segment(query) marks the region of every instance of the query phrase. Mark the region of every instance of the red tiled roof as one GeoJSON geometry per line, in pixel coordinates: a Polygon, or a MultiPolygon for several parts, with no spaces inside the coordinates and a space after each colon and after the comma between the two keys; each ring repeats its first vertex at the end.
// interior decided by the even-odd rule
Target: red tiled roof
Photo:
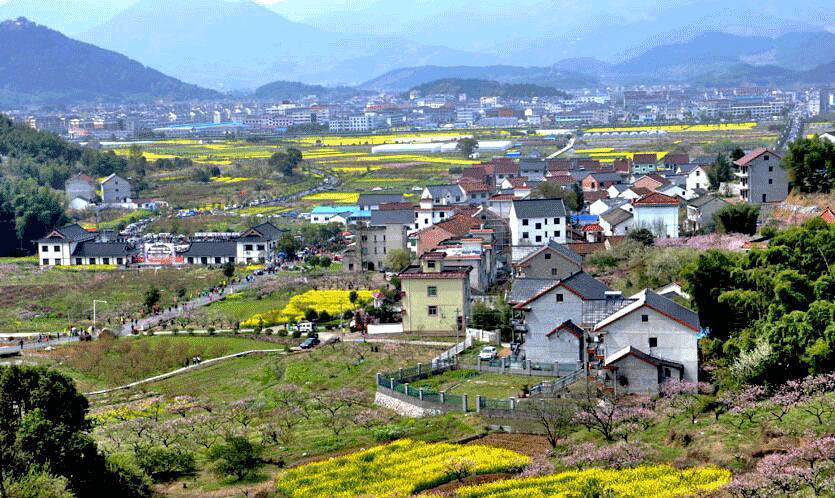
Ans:
{"type": "Polygon", "coordinates": [[[488,191],[488,192],[494,190],[489,185],[459,181],[459,185],[467,192],[488,191]]]}
{"type": "Polygon", "coordinates": [[[517,165],[512,163],[510,164],[499,164],[495,165],[495,174],[513,174],[517,173],[519,169],[517,165]]]}
{"type": "Polygon", "coordinates": [[[596,201],[601,199],[605,199],[609,198],[608,192],[605,190],[598,191],[591,191],[583,193],[583,198],[585,203],[592,203],[596,201]]]}
{"type": "Polygon", "coordinates": [[[630,190],[640,196],[644,196],[652,193],[653,191],[647,188],[641,187],[631,187],[630,190]]]}
{"type": "Polygon", "coordinates": [[[595,252],[606,249],[605,245],[601,242],[598,243],[581,242],[577,243],[570,243],[566,244],[567,247],[576,253],[582,256],[586,256],[595,252]]]}
{"type": "Polygon", "coordinates": [[[828,206],[826,209],[820,216],[823,220],[830,224],[835,223],[835,214],[828,206]]]}
{"type": "Polygon", "coordinates": [[[434,226],[438,227],[452,234],[460,237],[466,235],[472,228],[480,228],[481,224],[476,220],[475,220],[470,217],[463,214],[457,214],[449,219],[435,224],[434,226]]]}
{"type": "Polygon", "coordinates": [[[516,177],[512,178],[507,178],[506,180],[511,186],[515,188],[518,187],[524,187],[526,182],[526,178],[520,177],[516,177]]]}
{"type": "Polygon", "coordinates": [[[602,226],[596,223],[592,224],[582,226],[582,231],[585,232],[602,232],[603,230],[602,226]]]}
{"type": "Polygon", "coordinates": [[[577,182],[572,176],[568,175],[569,176],[561,175],[546,177],[545,180],[549,185],[564,186],[570,186],[577,182]]]}
{"type": "Polygon", "coordinates": [[[548,160],[547,163],[547,171],[569,171],[571,168],[571,160],[548,160]]]}
{"type": "Polygon", "coordinates": [[[633,163],[638,164],[653,164],[657,163],[657,156],[654,152],[650,154],[634,154],[633,159],[633,163]]]}
{"type": "Polygon", "coordinates": [[[673,153],[667,154],[664,158],[664,164],[685,164],[689,163],[689,155],[685,153],[673,153]]]}
{"type": "Polygon", "coordinates": [[[638,199],[633,201],[633,205],[647,206],[660,205],[678,205],[679,203],[675,198],[659,193],[650,193],[638,199]]]}
{"type": "Polygon", "coordinates": [[[733,162],[738,166],[744,166],[760,156],[765,153],[768,152],[775,156],[779,159],[780,157],[779,155],[763,147],[760,147],[753,150],[741,158],[733,162]]]}
{"type": "Polygon", "coordinates": [[[613,166],[616,172],[628,173],[631,165],[629,160],[621,158],[622,159],[614,159],[613,166]]]}

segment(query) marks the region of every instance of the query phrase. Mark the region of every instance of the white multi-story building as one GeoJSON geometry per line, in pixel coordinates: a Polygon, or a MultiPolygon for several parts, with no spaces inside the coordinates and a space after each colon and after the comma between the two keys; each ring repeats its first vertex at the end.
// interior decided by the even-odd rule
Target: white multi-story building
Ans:
{"type": "Polygon", "coordinates": [[[532,245],[540,246],[547,245],[550,239],[561,244],[565,244],[567,239],[567,216],[565,206],[562,199],[537,199],[533,200],[514,200],[511,210],[509,222],[511,233],[511,242],[513,246],[524,245],[532,245]]]}
{"type": "Polygon", "coordinates": [[[635,229],[648,228],[657,237],[679,238],[679,201],[673,197],[660,193],[654,192],[632,201],[634,217],[633,225],[635,229]]]}

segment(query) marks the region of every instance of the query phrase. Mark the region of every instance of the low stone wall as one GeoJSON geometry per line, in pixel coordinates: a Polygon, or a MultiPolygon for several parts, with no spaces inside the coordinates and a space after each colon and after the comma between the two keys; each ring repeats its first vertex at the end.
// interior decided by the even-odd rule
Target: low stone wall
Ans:
{"type": "Polygon", "coordinates": [[[390,409],[403,416],[415,418],[438,415],[449,412],[458,412],[463,411],[452,405],[437,403],[430,401],[422,400],[393,390],[378,386],[375,398],[375,404],[390,409]]]}

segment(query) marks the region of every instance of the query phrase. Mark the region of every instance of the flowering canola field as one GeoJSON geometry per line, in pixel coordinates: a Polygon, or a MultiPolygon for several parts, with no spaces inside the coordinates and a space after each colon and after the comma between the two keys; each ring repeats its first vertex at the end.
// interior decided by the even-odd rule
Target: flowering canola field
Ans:
{"type": "MultiPolygon", "coordinates": [[[[245,327],[252,327],[260,325],[268,326],[296,321],[302,319],[307,309],[313,309],[318,312],[325,311],[332,315],[353,309],[355,305],[351,304],[349,297],[351,291],[345,290],[311,290],[292,297],[286,306],[281,310],[273,310],[269,312],[255,315],[240,324],[245,327]]],[[[367,290],[357,291],[358,296],[357,303],[371,300],[372,292],[367,290]]]]}
{"type": "Polygon", "coordinates": [[[612,489],[615,495],[622,498],[665,498],[679,496],[701,496],[719,489],[730,481],[731,476],[728,470],[713,468],[699,468],[680,471],[667,465],[660,465],[621,470],[594,469],[564,472],[549,476],[508,480],[482,485],[458,488],[457,493],[458,498],[538,498],[542,497],[563,498],[577,496],[577,492],[591,479],[598,479],[604,487],[612,489]]]}
{"type": "Polygon", "coordinates": [[[631,132],[652,131],[657,130],[669,133],[704,133],[720,131],[749,131],[757,126],[757,122],[748,122],[744,123],[731,123],[711,124],[689,125],[659,125],[624,127],[608,127],[592,128],[584,130],[587,133],[608,133],[631,132]]]}
{"type": "Polygon", "coordinates": [[[455,479],[449,468],[466,464],[471,474],[487,474],[518,470],[529,462],[529,458],[508,450],[479,446],[466,446],[447,444],[432,444],[407,440],[401,440],[393,443],[350,455],[310,464],[287,471],[277,478],[277,490],[289,497],[303,497],[326,496],[331,498],[363,496],[370,497],[403,497],[444,484],[455,479]]]}
{"type": "Polygon", "coordinates": [[[342,204],[356,204],[359,197],[359,193],[353,192],[321,192],[316,194],[305,196],[303,199],[308,201],[323,202],[342,204]]]}

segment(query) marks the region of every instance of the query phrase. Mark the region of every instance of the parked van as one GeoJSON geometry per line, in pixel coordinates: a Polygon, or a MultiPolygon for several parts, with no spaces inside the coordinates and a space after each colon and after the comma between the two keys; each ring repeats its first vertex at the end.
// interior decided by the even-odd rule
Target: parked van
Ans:
{"type": "Polygon", "coordinates": [[[301,332],[311,332],[315,331],[315,326],[316,325],[311,322],[305,321],[306,322],[301,322],[297,324],[297,330],[301,332]]]}

